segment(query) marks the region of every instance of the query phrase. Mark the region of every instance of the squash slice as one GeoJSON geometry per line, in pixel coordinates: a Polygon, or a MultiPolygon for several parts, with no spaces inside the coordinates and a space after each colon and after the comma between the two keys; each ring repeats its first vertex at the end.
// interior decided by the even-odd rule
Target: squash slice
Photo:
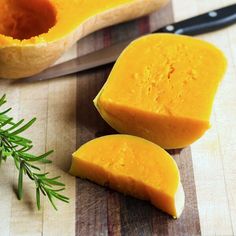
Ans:
{"type": "Polygon", "coordinates": [[[154,34],[139,38],[131,43],[123,52],[117,61],[106,83],[94,101],[95,105],[103,118],[118,132],[142,137],[151,141],[166,149],[182,148],[189,145],[201,137],[210,126],[209,122],[215,95],[226,69],[226,60],[222,52],[214,46],[204,41],[190,37],[170,34],[154,34]]]}
{"type": "Polygon", "coordinates": [[[99,138],[93,140],[80,147],[73,155],[72,164],[70,172],[73,175],[91,180],[101,185],[109,187],[125,194],[133,196],[141,199],[150,201],[153,205],[177,219],[183,211],[185,199],[178,168],[173,158],[164,150],[158,146],[144,139],[138,137],[126,135],[110,135],[99,138]]]}

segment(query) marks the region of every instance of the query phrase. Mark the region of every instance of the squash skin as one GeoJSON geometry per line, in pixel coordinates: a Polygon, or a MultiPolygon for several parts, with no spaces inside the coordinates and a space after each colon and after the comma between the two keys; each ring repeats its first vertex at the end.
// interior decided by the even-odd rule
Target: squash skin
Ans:
{"type": "MultiPolygon", "coordinates": [[[[146,15],[151,12],[157,10],[168,2],[167,0],[131,0],[130,3],[122,4],[103,12],[89,18],[85,21],[79,24],[77,28],[71,32],[55,40],[47,42],[42,42],[28,43],[21,44],[17,43],[12,43],[12,45],[2,46],[0,40],[0,78],[11,79],[17,79],[32,76],[42,71],[51,65],[69,48],[78,40],[92,32],[105,27],[122,22],[146,15]]],[[[51,1],[53,5],[53,0],[51,0],[51,1]]]]}
{"type": "Polygon", "coordinates": [[[185,198],[181,182],[178,168],[172,157],[162,149],[156,145],[144,139],[138,137],[127,135],[107,135],[93,140],[81,146],[73,155],[70,173],[75,176],[88,179],[101,185],[106,186],[128,195],[136,197],[140,199],[150,201],[153,205],[176,218],[180,216],[183,210],[185,198]]]}
{"type": "Polygon", "coordinates": [[[161,146],[163,148],[167,150],[172,149],[180,149],[187,146],[191,144],[202,136],[203,136],[206,130],[210,128],[209,122],[193,120],[189,119],[181,118],[175,118],[174,122],[170,119],[165,116],[156,116],[152,114],[145,113],[130,109],[126,109],[121,107],[117,107],[117,112],[116,114],[112,114],[108,112],[109,108],[109,104],[104,110],[104,103],[101,107],[95,100],[94,102],[97,109],[102,117],[111,127],[117,131],[122,134],[126,134],[138,136],[146,139],[161,146]],[[117,113],[125,114],[124,116],[120,115],[117,115],[117,113]],[[183,123],[185,124],[183,128],[183,123]]]}
{"type": "Polygon", "coordinates": [[[102,117],[108,124],[120,133],[135,135],[144,138],[153,142],[165,149],[173,149],[186,147],[201,137],[210,127],[210,117],[215,94],[225,72],[227,63],[226,58],[220,50],[208,43],[191,37],[166,34],[152,34],[140,38],[132,42],[123,52],[117,61],[106,83],[94,100],[94,104],[102,117]],[[183,51],[182,57],[177,49],[180,45],[186,47],[183,51]],[[169,77],[169,65],[174,65],[173,73],[169,77]],[[193,64],[199,56],[201,57],[196,64],[196,68],[193,68],[193,64]],[[149,56],[151,61],[144,59],[144,53],[149,56]],[[159,57],[162,52],[167,56],[159,57]],[[207,64],[209,57],[213,59],[207,64]],[[134,63],[127,63],[132,60],[134,63]],[[168,44],[163,44],[167,40],[168,44]],[[204,66],[208,64],[208,69],[204,66]],[[149,49],[153,46],[155,49],[149,49]],[[172,56],[172,48],[174,52],[172,56]]]}

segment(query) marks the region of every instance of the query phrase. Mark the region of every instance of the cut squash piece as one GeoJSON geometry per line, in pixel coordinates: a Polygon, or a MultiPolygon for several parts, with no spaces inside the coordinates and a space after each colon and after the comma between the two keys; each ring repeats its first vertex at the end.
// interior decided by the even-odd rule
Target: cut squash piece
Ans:
{"type": "Polygon", "coordinates": [[[141,199],[150,201],[153,205],[177,219],[183,211],[185,199],[178,168],[173,158],[164,150],[155,144],[142,138],[126,135],[110,135],[92,140],[81,147],[73,154],[72,165],[70,171],[72,175],[88,179],[104,186],[108,186],[111,188],[128,195],[141,199]]]}
{"type": "Polygon", "coordinates": [[[154,34],[139,38],[130,44],[121,55],[115,65],[106,83],[94,101],[95,105],[103,118],[115,129],[119,132],[139,136],[145,138],[157,144],[166,149],[182,148],[192,143],[203,135],[206,130],[210,127],[209,121],[215,94],[219,84],[222,79],[226,69],[226,60],[221,51],[214,46],[201,40],[190,37],[168,34],[154,34]]]}
{"type": "Polygon", "coordinates": [[[169,0],[98,0],[67,0],[0,0],[0,78],[16,79],[33,75],[47,68],[54,62],[70,47],[79,39],[92,32],[107,26],[139,17],[147,14],[158,9],[165,4],[169,0]]]}

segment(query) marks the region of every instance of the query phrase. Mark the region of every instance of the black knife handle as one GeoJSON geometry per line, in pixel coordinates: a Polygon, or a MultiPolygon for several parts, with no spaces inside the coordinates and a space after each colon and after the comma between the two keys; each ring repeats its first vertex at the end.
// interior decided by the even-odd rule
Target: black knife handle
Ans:
{"type": "Polygon", "coordinates": [[[233,5],[223,8],[216,10],[214,10],[204,14],[175,23],[166,26],[154,32],[155,33],[170,33],[188,35],[197,35],[214,31],[218,30],[236,23],[236,4],[233,4],[233,5]]]}

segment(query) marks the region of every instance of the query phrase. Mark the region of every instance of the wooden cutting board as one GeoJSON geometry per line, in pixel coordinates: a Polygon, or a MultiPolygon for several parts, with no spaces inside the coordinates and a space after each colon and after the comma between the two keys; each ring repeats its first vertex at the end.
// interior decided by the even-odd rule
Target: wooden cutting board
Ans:
{"type": "MultiPolygon", "coordinates": [[[[111,67],[106,67],[50,81],[29,84],[18,82],[0,81],[0,94],[4,93],[8,95],[9,104],[13,107],[13,115],[17,118],[23,118],[29,119],[34,116],[38,117],[38,122],[27,135],[34,140],[36,153],[40,153],[46,150],[54,149],[53,160],[53,165],[48,165],[45,169],[54,175],[60,174],[67,186],[66,194],[72,199],[69,205],[58,202],[59,211],[55,212],[45,199],[42,211],[36,211],[33,185],[26,180],[24,199],[21,203],[16,198],[15,191],[17,180],[17,172],[10,161],[0,168],[0,191],[1,195],[0,208],[0,236],[11,235],[64,235],[173,235],[233,235],[236,230],[236,222],[233,218],[236,214],[236,183],[235,179],[236,167],[235,155],[236,129],[236,93],[235,66],[236,26],[199,37],[215,44],[224,50],[229,60],[229,69],[220,89],[215,104],[212,119],[212,127],[205,136],[190,147],[182,150],[172,150],[171,153],[179,166],[182,180],[186,195],[186,205],[182,217],[177,221],[162,213],[146,202],[127,197],[114,191],[99,186],[88,181],[73,178],[67,174],[72,152],[83,143],[96,137],[115,132],[101,118],[93,106],[92,101],[108,77],[111,67]]],[[[231,0],[202,1],[194,0],[175,0],[159,12],[147,17],[99,31],[83,39],[63,57],[62,61],[105,47],[128,38],[133,38],[174,21],[182,19],[235,2],[231,0]]]]}

